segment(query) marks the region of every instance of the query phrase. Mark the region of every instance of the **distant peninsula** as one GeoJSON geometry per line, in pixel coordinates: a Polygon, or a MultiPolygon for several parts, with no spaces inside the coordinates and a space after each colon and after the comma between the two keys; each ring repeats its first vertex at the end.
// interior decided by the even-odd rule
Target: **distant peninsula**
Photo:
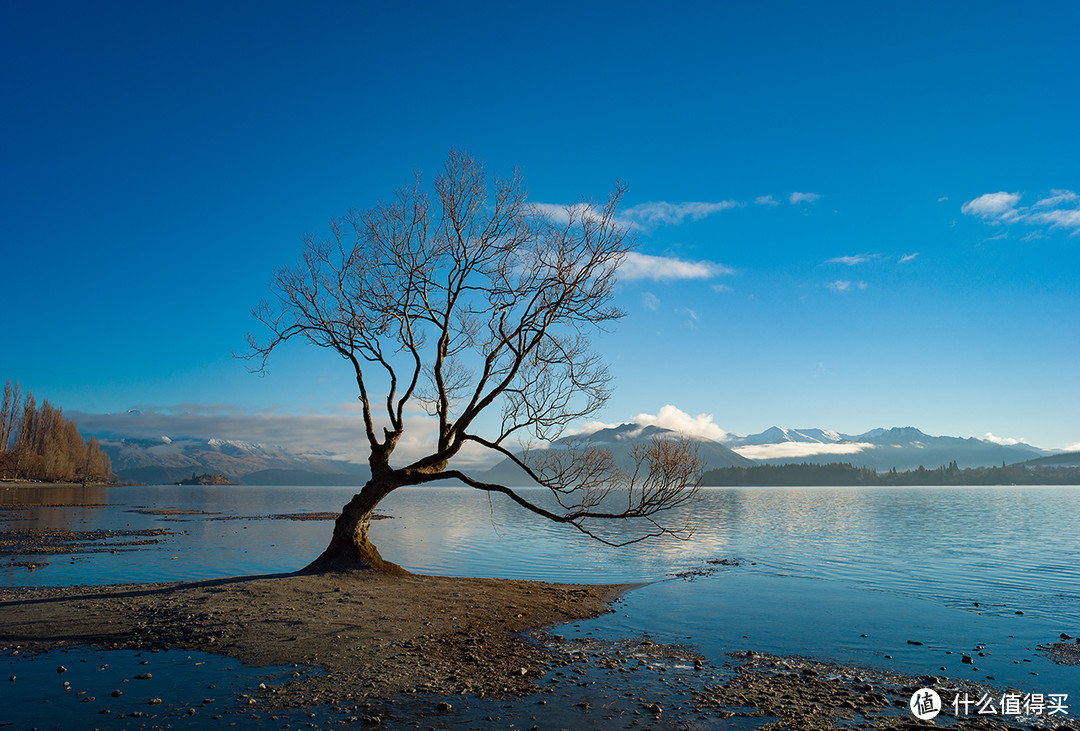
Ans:
{"type": "Polygon", "coordinates": [[[193,472],[190,478],[186,478],[178,482],[179,485],[234,485],[238,484],[229,480],[225,477],[217,473],[211,474],[209,473],[197,475],[193,472]]]}
{"type": "Polygon", "coordinates": [[[1054,458],[1055,462],[1045,462],[1046,458],[1005,466],[960,469],[955,462],[933,469],[920,468],[901,472],[891,470],[882,472],[845,463],[818,464],[802,463],[773,465],[769,464],[746,467],[728,467],[706,471],[701,478],[703,486],[909,486],[930,485],[937,486],[962,485],[1080,485],[1080,465],[1075,464],[1078,454],[1072,453],[1054,458]]]}

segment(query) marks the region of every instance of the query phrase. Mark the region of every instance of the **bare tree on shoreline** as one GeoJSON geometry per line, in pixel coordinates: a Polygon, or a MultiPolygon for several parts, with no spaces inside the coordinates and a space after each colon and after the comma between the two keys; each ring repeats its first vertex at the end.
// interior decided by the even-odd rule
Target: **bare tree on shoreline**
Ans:
{"type": "Polygon", "coordinates": [[[628,231],[616,221],[615,212],[625,189],[618,185],[603,205],[577,204],[552,217],[528,203],[520,175],[489,180],[480,161],[452,151],[429,196],[418,181],[390,201],[331,222],[331,236],[323,241],[307,235],[299,264],[279,269],[270,285],[274,296],[252,312],[271,332],[265,341],[250,334],[248,358],[259,360],[262,371],[275,348],[296,337],[331,350],[348,362],[356,380],[372,477],[338,517],[329,546],[306,570],[313,571],[373,568],[385,571],[404,571],[383,559],[368,538],[371,515],[378,503],[398,487],[451,479],[489,493],[501,493],[531,512],[609,543],[592,528],[596,521],[616,519],[640,522],[644,528],[634,539],[679,532],[661,522],[661,514],[692,499],[701,471],[692,442],[658,440],[635,451],[633,470],[617,469],[609,451],[581,442],[519,454],[513,445],[530,438],[546,444],[558,438],[570,422],[596,412],[609,397],[610,376],[604,364],[590,348],[588,336],[624,316],[611,302],[617,269],[630,247],[628,231]],[[512,487],[484,482],[450,463],[466,447],[486,449],[512,460],[554,497],[554,504],[540,504],[512,487]],[[438,426],[430,453],[404,466],[392,467],[391,456],[408,427],[405,410],[419,404],[438,426]]]}

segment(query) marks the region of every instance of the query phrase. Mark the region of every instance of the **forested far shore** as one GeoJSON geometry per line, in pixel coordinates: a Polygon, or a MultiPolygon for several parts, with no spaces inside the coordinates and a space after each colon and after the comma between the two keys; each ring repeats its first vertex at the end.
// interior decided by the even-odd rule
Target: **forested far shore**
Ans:
{"type": "Polygon", "coordinates": [[[704,486],[906,486],[929,485],[1080,485],[1080,467],[1018,464],[989,467],[959,468],[955,462],[932,469],[922,467],[902,472],[892,470],[881,472],[865,467],[856,467],[848,463],[813,464],[805,463],[743,467],[728,467],[706,471],[701,479],[704,486]]]}
{"type": "Polygon", "coordinates": [[[32,393],[28,391],[24,395],[18,382],[14,386],[9,379],[4,389],[2,404],[0,408],[0,480],[30,480],[48,482],[95,483],[109,482],[112,477],[111,462],[94,437],[84,440],[75,423],[65,418],[60,408],[52,405],[47,399],[39,407],[32,393]]]}

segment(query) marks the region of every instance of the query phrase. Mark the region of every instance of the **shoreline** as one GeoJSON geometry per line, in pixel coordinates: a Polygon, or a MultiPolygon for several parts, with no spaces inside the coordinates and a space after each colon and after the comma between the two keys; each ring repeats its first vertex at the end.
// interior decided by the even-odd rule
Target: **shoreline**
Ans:
{"type": "Polygon", "coordinates": [[[541,643],[522,639],[556,625],[587,619],[613,611],[610,605],[638,584],[556,584],[519,580],[380,575],[367,572],[314,575],[285,574],[157,584],[15,588],[0,589],[0,648],[5,652],[36,653],[77,646],[105,649],[153,650],[174,649],[199,650],[232,657],[252,666],[297,665],[324,671],[265,691],[264,703],[278,707],[301,707],[336,702],[362,688],[367,699],[387,700],[414,693],[437,696],[468,695],[481,697],[523,695],[536,691],[535,679],[546,674],[552,659],[541,643]]]}
{"type": "MultiPolygon", "coordinates": [[[[748,651],[727,653],[728,660],[711,662],[692,647],[657,643],[646,635],[618,640],[581,632],[578,622],[610,613],[625,593],[644,584],[559,584],[521,580],[350,572],[314,575],[280,574],[168,583],[0,589],[0,649],[12,657],[34,658],[53,651],[128,650],[147,658],[144,670],[167,671],[152,654],[165,650],[209,652],[257,668],[291,668],[287,674],[249,689],[212,718],[244,725],[243,720],[333,717],[343,722],[404,728],[428,718],[443,728],[486,728],[485,720],[537,720],[537,713],[557,727],[622,728],[642,721],[651,728],[681,728],[708,720],[704,727],[825,729],[837,725],[889,729],[912,728],[906,700],[916,688],[929,686],[977,696],[993,688],[947,676],[914,676],[805,658],[748,651]],[[562,624],[567,637],[546,630],[562,624]]],[[[956,716],[945,712],[957,729],[1016,729],[1018,719],[956,716]]],[[[1048,728],[1080,729],[1075,718],[1066,717],[1048,728]]]]}

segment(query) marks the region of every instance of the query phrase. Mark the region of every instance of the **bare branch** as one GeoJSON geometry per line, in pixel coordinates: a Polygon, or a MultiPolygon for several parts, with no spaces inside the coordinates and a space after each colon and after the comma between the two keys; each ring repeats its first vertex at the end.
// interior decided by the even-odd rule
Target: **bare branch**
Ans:
{"type": "MultiPolygon", "coordinates": [[[[655,442],[635,453],[632,469],[620,469],[608,451],[571,441],[519,456],[506,446],[510,438],[554,442],[572,422],[595,413],[609,398],[611,378],[603,362],[590,348],[589,336],[624,316],[613,303],[617,270],[633,242],[615,214],[626,188],[619,183],[602,205],[585,200],[566,208],[564,216],[550,217],[529,203],[520,173],[504,179],[488,175],[479,160],[453,150],[428,195],[420,177],[386,201],[331,221],[326,239],[305,235],[303,254],[295,265],[278,269],[270,283],[271,297],[252,312],[269,333],[265,340],[250,336],[248,355],[263,371],[273,351],[296,337],[336,353],[351,364],[361,402],[374,485],[357,504],[368,510],[395,487],[449,476],[480,490],[504,493],[533,512],[604,540],[591,526],[598,520],[617,518],[642,522],[645,536],[679,532],[660,524],[655,516],[683,505],[694,495],[699,464],[689,442],[655,442]],[[533,504],[507,487],[484,483],[449,465],[469,441],[510,458],[551,492],[553,508],[533,504]],[[420,404],[438,424],[431,452],[400,469],[391,464],[396,445],[408,428],[406,408],[420,404]],[[496,427],[482,437],[474,429],[483,413],[494,413],[496,427]],[[376,424],[389,424],[377,435],[376,424]]],[[[350,519],[343,522],[364,531],[365,519],[350,519]]]]}

